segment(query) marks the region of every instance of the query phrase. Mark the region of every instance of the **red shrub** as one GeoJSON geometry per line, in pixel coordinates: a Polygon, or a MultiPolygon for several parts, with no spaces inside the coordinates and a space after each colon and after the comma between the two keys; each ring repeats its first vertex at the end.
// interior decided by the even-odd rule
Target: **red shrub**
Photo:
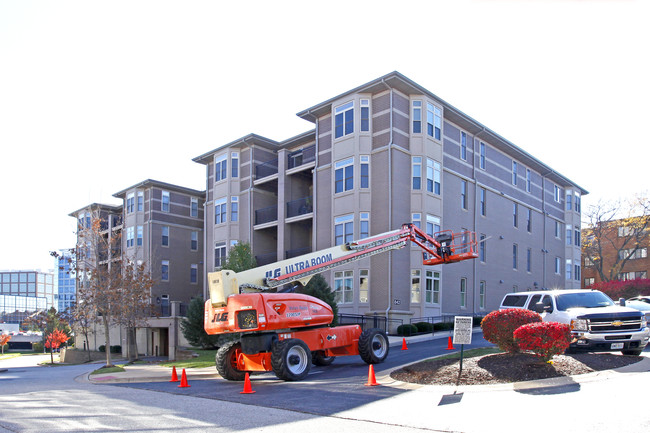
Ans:
{"type": "Polygon", "coordinates": [[[593,289],[598,290],[606,294],[615,301],[622,297],[627,299],[628,298],[641,295],[650,295],[650,279],[637,279],[633,280],[622,281],[616,280],[600,282],[587,287],[589,289],[593,289]]]}
{"type": "Polygon", "coordinates": [[[514,331],[521,326],[530,323],[541,322],[542,318],[539,314],[530,310],[513,308],[498,311],[494,311],[485,316],[481,323],[484,338],[488,341],[496,345],[502,350],[514,353],[519,351],[519,346],[515,343],[513,335],[514,331]]]}
{"type": "Polygon", "coordinates": [[[562,354],[569,346],[572,339],[569,326],[570,325],[553,322],[543,322],[539,323],[532,323],[524,325],[514,331],[514,336],[515,340],[521,349],[531,351],[547,362],[555,355],[562,354]]]}

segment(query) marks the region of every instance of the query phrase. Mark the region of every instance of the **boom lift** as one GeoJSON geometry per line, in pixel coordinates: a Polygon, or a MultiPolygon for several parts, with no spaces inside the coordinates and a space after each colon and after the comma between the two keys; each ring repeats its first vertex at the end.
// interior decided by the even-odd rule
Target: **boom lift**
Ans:
{"type": "Polygon", "coordinates": [[[423,265],[447,264],[477,257],[475,232],[453,233],[449,231],[438,232],[432,237],[413,224],[405,224],[398,230],[391,231],[286,260],[237,273],[229,270],[222,270],[208,274],[210,297],[205,304],[204,327],[208,334],[242,333],[240,339],[222,346],[216,353],[216,367],[221,376],[228,380],[244,380],[246,372],[273,371],[279,379],[291,381],[303,379],[309,372],[312,362],[317,365],[329,365],[337,356],[358,355],[368,364],[382,363],[390,350],[385,331],[374,328],[363,331],[359,325],[329,327],[334,314],[328,304],[312,296],[282,292],[282,287],[290,283],[306,284],[314,275],[334,267],[387,251],[404,247],[410,240],[423,250],[423,265]]]}

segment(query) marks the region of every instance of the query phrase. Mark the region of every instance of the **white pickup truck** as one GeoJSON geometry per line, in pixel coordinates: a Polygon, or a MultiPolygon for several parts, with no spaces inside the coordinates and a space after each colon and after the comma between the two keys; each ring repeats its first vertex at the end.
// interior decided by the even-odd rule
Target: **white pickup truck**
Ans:
{"type": "Polygon", "coordinates": [[[650,331],[644,314],[637,310],[617,305],[605,294],[596,290],[551,290],[547,291],[519,292],[506,294],[499,309],[518,308],[525,308],[539,313],[545,321],[569,324],[574,338],[569,349],[597,352],[620,350],[624,355],[639,355],[647,345],[650,337],[650,331]]]}

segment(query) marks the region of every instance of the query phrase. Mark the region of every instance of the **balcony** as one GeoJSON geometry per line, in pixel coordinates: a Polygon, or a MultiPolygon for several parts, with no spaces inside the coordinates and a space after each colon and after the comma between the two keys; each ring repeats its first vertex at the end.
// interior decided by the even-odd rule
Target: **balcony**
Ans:
{"type": "Polygon", "coordinates": [[[266,224],[273,222],[277,222],[278,216],[277,218],[278,209],[277,205],[269,207],[255,210],[255,220],[254,225],[256,226],[266,224]]]}
{"type": "Polygon", "coordinates": [[[287,203],[286,216],[287,219],[313,213],[313,206],[312,201],[313,201],[311,196],[291,201],[287,203]]]}
{"type": "Polygon", "coordinates": [[[278,174],[278,158],[255,166],[255,172],[256,180],[258,180],[278,174]]]}
{"type": "Polygon", "coordinates": [[[287,169],[290,170],[310,163],[315,162],[315,144],[306,148],[296,151],[292,152],[288,154],[288,160],[287,169]]]}
{"type": "Polygon", "coordinates": [[[285,252],[285,259],[288,259],[296,257],[307,254],[311,252],[311,248],[309,247],[304,247],[302,248],[298,248],[286,251],[285,252]]]}
{"type": "Polygon", "coordinates": [[[262,266],[267,265],[273,263],[277,261],[277,253],[273,252],[272,253],[268,253],[257,255],[255,257],[257,265],[258,266],[262,266]]]}

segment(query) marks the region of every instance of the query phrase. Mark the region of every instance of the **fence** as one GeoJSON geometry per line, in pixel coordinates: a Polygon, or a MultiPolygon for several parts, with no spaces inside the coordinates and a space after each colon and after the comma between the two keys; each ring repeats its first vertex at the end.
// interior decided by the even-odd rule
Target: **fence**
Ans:
{"type": "Polygon", "coordinates": [[[361,326],[363,330],[374,328],[382,329],[388,333],[391,327],[397,328],[398,326],[403,324],[403,320],[399,319],[387,319],[384,317],[376,315],[371,316],[338,313],[338,325],[352,325],[356,324],[361,326]]]}

